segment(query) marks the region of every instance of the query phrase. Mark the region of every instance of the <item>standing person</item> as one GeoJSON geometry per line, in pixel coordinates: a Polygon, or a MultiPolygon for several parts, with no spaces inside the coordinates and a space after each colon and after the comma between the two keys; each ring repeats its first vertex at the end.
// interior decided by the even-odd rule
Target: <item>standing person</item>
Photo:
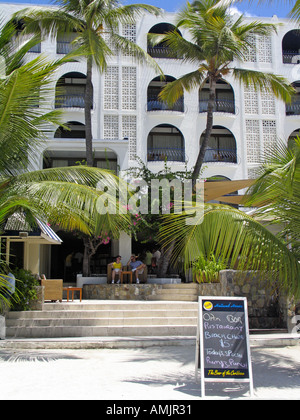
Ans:
{"type": "Polygon", "coordinates": [[[122,258],[120,255],[118,255],[115,262],[109,264],[112,268],[112,283],[113,285],[115,281],[115,277],[117,274],[119,278],[117,282],[119,285],[120,281],[120,280],[122,269],[121,257],[122,258]]]}
{"type": "Polygon", "coordinates": [[[130,259],[127,264],[128,264],[133,272],[135,272],[136,279],[136,283],[139,284],[139,280],[138,275],[143,273],[144,269],[146,266],[145,264],[138,260],[137,261],[137,257],[135,255],[131,255],[130,259]]]}
{"type": "Polygon", "coordinates": [[[161,256],[161,252],[157,249],[153,249],[152,259],[151,261],[152,271],[155,272],[157,271],[158,267],[159,260],[161,256]]]}
{"type": "Polygon", "coordinates": [[[152,254],[150,250],[147,250],[146,252],[145,263],[148,269],[148,272],[150,272],[151,268],[152,254]]]}

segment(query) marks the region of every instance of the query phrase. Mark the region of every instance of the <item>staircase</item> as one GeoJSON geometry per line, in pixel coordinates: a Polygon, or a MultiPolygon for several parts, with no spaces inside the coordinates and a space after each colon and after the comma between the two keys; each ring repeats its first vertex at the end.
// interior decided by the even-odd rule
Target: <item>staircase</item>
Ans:
{"type": "MultiPolygon", "coordinates": [[[[43,311],[9,312],[6,318],[6,338],[44,338],[79,337],[125,337],[154,336],[196,336],[198,308],[197,302],[179,301],[179,295],[173,291],[171,296],[176,296],[178,300],[165,302],[161,301],[98,301],[88,300],[80,302],[45,303],[43,311]]],[[[160,298],[166,300],[168,293],[168,288],[164,288],[160,298]]]]}

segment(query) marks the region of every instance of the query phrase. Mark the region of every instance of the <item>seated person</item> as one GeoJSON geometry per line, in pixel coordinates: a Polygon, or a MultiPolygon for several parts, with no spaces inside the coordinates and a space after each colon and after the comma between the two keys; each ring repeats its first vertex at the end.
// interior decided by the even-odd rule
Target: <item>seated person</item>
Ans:
{"type": "Polygon", "coordinates": [[[127,264],[128,264],[133,272],[135,272],[136,280],[137,285],[139,282],[138,274],[140,273],[142,274],[146,265],[140,261],[137,260],[135,255],[131,255],[130,259],[127,264]]]}
{"type": "Polygon", "coordinates": [[[109,264],[112,268],[112,283],[113,285],[115,281],[115,277],[117,274],[119,278],[117,283],[120,283],[120,279],[122,270],[121,256],[119,255],[118,255],[115,262],[109,264]]]}

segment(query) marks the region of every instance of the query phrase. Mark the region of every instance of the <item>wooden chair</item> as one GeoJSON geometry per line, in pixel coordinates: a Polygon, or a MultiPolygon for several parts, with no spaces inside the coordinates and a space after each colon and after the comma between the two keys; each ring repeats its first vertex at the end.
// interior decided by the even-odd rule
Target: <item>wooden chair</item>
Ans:
{"type": "MultiPolygon", "coordinates": [[[[143,272],[143,273],[138,276],[140,283],[147,283],[148,271],[148,269],[146,265],[143,272]]],[[[137,282],[136,281],[136,275],[134,271],[133,276],[133,283],[137,282]]],[[[131,269],[129,265],[126,268],[126,270],[131,271],[131,269]]]]}
{"type": "MultiPolygon", "coordinates": [[[[109,263],[107,266],[107,283],[112,283],[112,267],[109,263]]],[[[115,282],[117,282],[120,278],[121,277],[117,276],[115,278],[115,282]]],[[[123,266],[122,265],[122,270],[124,270],[127,268],[123,266]]]]}
{"type": "MultiPolygon", "coordinates": [[[[139,275],[140,284],[141,283],[146,283],[147,281],[148,271],[147,266],[146,266],[143,273],[139,275]]],[[[112,268],[109,264],[107,267],[107,283],[111,283],[112,281],[112,268]]],[[[130,283],[130,276],[126,274],[124,275],[123,276],[123,282],[126,283],[130,283]]],[[[129,264],[128,266],[123,266],[122,269],[124,271],[131,271],[129,264]]],[[[132,283],[135,283],[135,278],[136,280],[135,274],[136,273],[132,273],[132,283]]],[[[117,279],[118,280],[119,280],[118,276],[117,279]]]]}
{"type": "Polygon", "coordinates": [[[49,300],[54,301],[59,300],[61,303],[63,296],[63,280],[61,279],[42,279],[41,282],[41,286],[44,286],[44,301],[49,300]]]}

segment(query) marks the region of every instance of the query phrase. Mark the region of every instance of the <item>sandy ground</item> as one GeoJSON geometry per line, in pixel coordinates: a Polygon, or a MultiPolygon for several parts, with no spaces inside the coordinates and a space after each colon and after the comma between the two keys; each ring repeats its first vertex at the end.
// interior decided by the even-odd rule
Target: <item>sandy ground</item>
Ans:
{"type": "MultiPolygon", "coordinates": [[[[122,400],[166,400],[175,402],[181,400],[199,400],[201,396],[200,384],[195,382],[195,347],[191,345],[176,346],[122,349],[78,350],[22,350],[0,349],[0,400],[101,400],[105,401],[122,400]]],[[[275,399],[300,400],[300,345],[276,348],[256,347],[251,348],[251,354],[254,384],[254,399],[275,399]]],[[[249,384],[231,383],[206,383],[206,399],[249,399],[249,384]]]]}

